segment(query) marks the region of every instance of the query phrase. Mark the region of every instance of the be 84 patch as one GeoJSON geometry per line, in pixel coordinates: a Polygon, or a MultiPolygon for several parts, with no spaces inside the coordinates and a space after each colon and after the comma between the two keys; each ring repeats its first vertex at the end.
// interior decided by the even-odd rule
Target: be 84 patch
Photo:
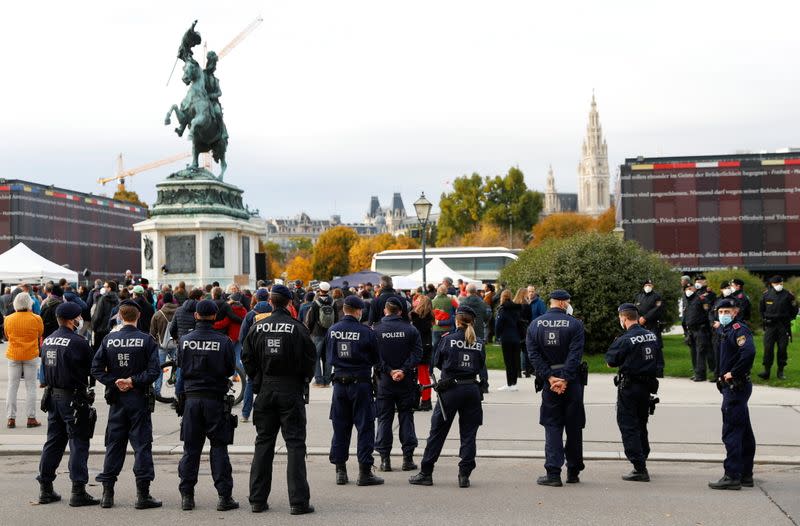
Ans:
{"type": "Polygon", "coordinates": [[[267,354],[270,356],[277,356],[281,354],[282,348],[282,339],[278,337],[279,338],[266,338],[266,344],[267,354]]]}

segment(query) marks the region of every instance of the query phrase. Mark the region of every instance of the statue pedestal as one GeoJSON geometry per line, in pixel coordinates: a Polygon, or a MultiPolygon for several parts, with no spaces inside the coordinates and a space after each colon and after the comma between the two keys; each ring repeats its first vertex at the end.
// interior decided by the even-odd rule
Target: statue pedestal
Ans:
{"type": "Polygon", "coordinates": [[[184,281],[187,286],[202,286],[217,281],[223,286],[234,283],[251,288],[255,287],[255,254],[258,250],[258,240],[266,234],[263,223],[251,219],[251,215],[242,204],[242,189],[220,181],[205,169],[191,170],[187,169],[173,174],[157,185],[158,198],[151,210],[151,218],[133,225],[134,230],[141,233],[142,247],[142,276],[148,279],[152,285],[184,281]]]}

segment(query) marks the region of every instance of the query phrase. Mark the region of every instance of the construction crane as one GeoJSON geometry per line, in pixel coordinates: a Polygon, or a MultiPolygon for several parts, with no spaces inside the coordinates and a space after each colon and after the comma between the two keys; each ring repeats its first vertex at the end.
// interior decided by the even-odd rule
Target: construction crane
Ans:
{"type": "MultiPolygon", "coordinates": [[[[144,164],[129,170],[124,170],[123,163],[122,153],[119,154],[117,160],[117,171],[116,175],[106,178],[99,178],[97,182],[103,185],[109,182],[119,180],[117,191],[126,191],[125,178],[133,176],[141,172],[156,168],[191,157],[191,152],[174,155],[157,161],[144,164]]],[[[218,54],[218,59],[223,58],[247,37],[263,20],[262,16],[258,16],[243,30],[222,49],[218,54]]],[[[206,152],[203,156],[203,164],[206,169],[209,169],[211,165],[211,155],[206,152]]],[[[202,59],[205,63],[206,46],[204,43],[204,55],[202,59]]]]}
{"type": "Polygon", "coordinates": [[[119,180],[117,191],[125,191],[125,178],[130,177],[138,173],[176,162],[191,156],[191,152],[186,152],[159,160],[147,163],[131,169],[126,170],[124,169],[122,153],[118,154],[117,161],[117,175],[107,178],[99,178],[97,182],[103,185],[109,182],[119,180]]]}

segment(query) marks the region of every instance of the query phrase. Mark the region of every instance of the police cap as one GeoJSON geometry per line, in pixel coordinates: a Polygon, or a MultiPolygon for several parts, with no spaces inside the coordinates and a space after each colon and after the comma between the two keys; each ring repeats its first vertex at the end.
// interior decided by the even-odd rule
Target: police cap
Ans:
{"type": "Polygon", "coordinates": [[[292,294],[288,288],[284,285],[274,285],[271,290],[271,294],[282,296],[288,299],[292,299],[292,294]]]}
{"type": "Polygon", "coordinates": [[[644,279],[643,285],[647,285],[648,284],[652,285],[653,283],[653,281],[649,278],[645,280],[644,279]]]}
{"type": "Polygon", "coordinates": [[[82,312],[81,307],[74,303],[70,302],[62,302],[56,309],[56,316],[63,319],[67,320],[71,320],[76,318],[80,316],[82,312]]]}
{"type": "Polygon", "coordinates": [[[476,315],[476,314],[474,310],[470,307],[465,305],[460,305],[456,310],[456,314],[465,314],[470,316],[475,319],[476,315]]]}
{"type": "Polygon", "coordinates": [[[127,299],[122,301],[119,305],[120,307],[125,306],[130,306],[135,308],[141,312],[141,307],[134,301],[130,299],[127,299]]]}
{"type": "Polygon", "coordinates": [[[553,300],[557,300],[562,301],[568,300],[571,298],[570,294],[566,291],[561,289],[557,289],[550,293],[549,298],[553,300]]]}
{"type": "Polygon", "coordinates": [[[774,275],[776,276],[771,277],[769,281],[771,283],[781,283],[784,281],[783,277],[779,275],[774,275]]]}
{"type": "Polygon", "coordinates": [[[203,317],[207,316],[216,315],[218,312],[218,308],[214,301],[210,300],[201,300],[197,305],[195,310],[198,315],[203,317]]]}
{"type": "Polygon", "coordinates": [[[386,304],[391,304],[397,307],[402,309],[403,306],[401,302],[400,298],[399,298],[395,296],[390,296],[390,297],[386,299],[386,304]]]}
{"type": "Polygon", "coordinates": [[[735,278],[731,280],[731,284],[732,283],[741,287],[745,286],[744,285],[744,281],[738,278],[735,278]]]}
{"type": "Polygon", "coordinates": [[[362,299],[355,295],[349,295],[344,300],[344,305],[349,307],[353,309],[363,310],[364,306],[362,299]]]}
{"type": "Polygon", "coordinates": [[[720,302],[716,305],[718,309],[727,308],[738,308],[737,304],[734,300],[725,298],[719,301],[720,302]]]}
{"type": "Polygon", "coordinates": [[[622,303],[618,308],[618,312],[620,313],[626,311],[634,311],[638,312],[637,308],[634,304],[630,303],[622,303]]]}
{"type": "Polygon", "coordinates": [[[706,279],[706,277],[702,274],[700,274],[695,277],[696,282],[697,281],[705,281],[706,279]]]}

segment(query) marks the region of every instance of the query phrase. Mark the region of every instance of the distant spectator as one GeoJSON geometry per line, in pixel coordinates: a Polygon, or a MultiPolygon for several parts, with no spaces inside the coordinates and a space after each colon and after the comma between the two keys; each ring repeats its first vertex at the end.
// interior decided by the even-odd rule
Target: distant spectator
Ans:
{"type": "Polygon", "coordinates": [[[495,325],[495,334],[501,345],[506,372],[507,384],[497,389],[501,391],[517,391],[517,380],[520,371],[521,331],[520,317],[523,308],[528,306],[513,303],[510,290],[504,290],[501,295],[495,325]]]}
{"type": "Polygon", "coordinates": [[[36,419],[36,390],[38,381],[37,372],[39,365],[39,346],[44,333],[44,325],[41,317],[31,312],[33,304],[32,298],[27,294],[23,293],[17,295],[14,299],[13,305],[15,312],[11,314],[5,319],[4,330],[5,336],[8,340],[6,355],[8,362],[8,388],[6,402],[7,428],[15,428],[17,407],[16,401],[20,380],[24,376],[26,388],[26,411],[28,428],[37,427],[41,425],[36,419]]]}

